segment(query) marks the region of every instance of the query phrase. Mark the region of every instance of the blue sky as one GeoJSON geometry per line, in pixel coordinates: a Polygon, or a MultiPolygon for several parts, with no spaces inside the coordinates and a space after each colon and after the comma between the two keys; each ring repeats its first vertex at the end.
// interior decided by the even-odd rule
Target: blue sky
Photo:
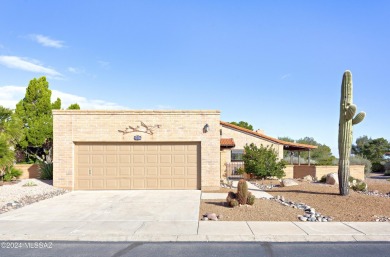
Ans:
{"type": "Polygon", "coordinates": [[[257,128],[263,129],[268,136],[287,136],[297,139],[307,136],[313,137],[319,142],[331,146],[333,154],[338,155],[337,151],[340,87],[343,72],[348,69],[352,71],[354,82],[354,101],[360,111],[366,111],[367,115],[365,121],[354,127],[354,138],[364,135],[375,138],[382,137],[390,140],[390,121],[388,111],[390,91],[389,65],[390,55],[390,1],[372,1],[1,1],[0,21],[0,105],[11,107],[23,97],[25,88],[32,78],[44,75],[48,78],[54,97],[59,96],[65,109],[70,103],[78,102],[82,109],[216,109],[221,111],[221,119],[225,121],[247,121],[257,128]]]}

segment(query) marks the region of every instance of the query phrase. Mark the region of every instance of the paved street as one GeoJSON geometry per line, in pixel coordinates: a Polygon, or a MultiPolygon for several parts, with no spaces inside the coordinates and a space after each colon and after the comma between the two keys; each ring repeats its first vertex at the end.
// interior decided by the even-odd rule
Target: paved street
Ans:
{"type": "Polygon", "coordinates": [[[299,257],[326,257],[331,256],[354,257],[388,257],[390,250],[390,244],[374,242],[370,243],[365,242],[345,243],[242,243],[238,242],[220,243],[205,243],[193,242],[171,243],[117,242],[54,242],[49,246],[52,248],[31,249],[27,248],[33,242],[20,242],[22,248],[15,249],[5,248],[0,249],[0,256],[15,257],[35,256],[44,257],[67,257],[71,256],[78,257],[88,257],[86,256],[101,257],[109,256],[116,257],[132,256],[130,257],[169,256],[204,257],[204,256],[217,257],[237,256],[254,257],[280,257],[284,256],[299,257]]]}

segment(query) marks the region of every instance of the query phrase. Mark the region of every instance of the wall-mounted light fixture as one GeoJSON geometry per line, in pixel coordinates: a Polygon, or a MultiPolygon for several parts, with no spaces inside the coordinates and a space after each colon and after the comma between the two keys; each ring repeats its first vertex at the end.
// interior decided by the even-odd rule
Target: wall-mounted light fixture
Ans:
{"type": "Polygon", "coordinates": [[[210,128],[208,124],[205,124],[204,128],[203,129],[203,133],[205,133],[209,132],[210,128]]]}

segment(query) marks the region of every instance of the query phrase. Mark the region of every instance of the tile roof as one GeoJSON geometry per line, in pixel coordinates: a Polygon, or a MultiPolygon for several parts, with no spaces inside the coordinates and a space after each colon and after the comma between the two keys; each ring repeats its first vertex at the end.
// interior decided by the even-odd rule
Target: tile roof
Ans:
{"type": "Polygon", "coordinates": [[[227,127],[256,136],[275,143],[281,144],[285,147],[284,148],[293,150],[304,149],[315,149],[318,147],[316,146],[304,144],[300,144],[291,142],[284,141],[255,132],[251,130],[247,129],[231,124],[227,122],[220,121],[220,125],[227,127]]]}
{"type": "Polygon", "coordinates": [[[235,142],[234,142],[233,138],[221,138],[220,141],[220,146],[223,147],[233,147],[235,146],[235,142]]]}

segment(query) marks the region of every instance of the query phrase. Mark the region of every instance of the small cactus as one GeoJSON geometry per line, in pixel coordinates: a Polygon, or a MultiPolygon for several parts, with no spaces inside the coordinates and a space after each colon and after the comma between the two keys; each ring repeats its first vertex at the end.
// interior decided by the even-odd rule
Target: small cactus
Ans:
{"type": "Polygon", "coordinates": [[[237,186],[237,199],[239,203],[239,204],[244,205],[247,203],[248,193],[248,187],[247,183],[245,179],[240,179],[237,186]]]}
{"type": "Polygon", "coordinates": [[[250,205],[254,205],[256,197],[255,199],[255,197],[250,191],[248,194],[247,200],[247,204],[250,205]]]}
{"type": "Polygon", "coordinates": [[[340,195],[348,195],[349,193],[348,181],[349,173],[349,160],[351,152],[352,140],[352,126],[357,124],[361,122],[365,117],[365,113],[361,112],[354,117],[357,109],[356,105],[354,105],[352,100],[353,96],[352,91],[353,87],[352,82],[352,73],[348,70],[344,72],[343,77],[341,88],[340,112],[339,129],[338,139],[339,155],[339,166],[338,170],[339,184],[340,195]]]}
{"type": "Polygon", "coordinates": [[[238,206],[239,202],[238,203],[237,199],[232,199],[230,202],[230,206],[233,207],[234,207],[238,206]]]}
{"type": "Polygon", "coordinates": [[[235,195],[237,194],[231,191],[228,194],[228,195],[226,199],[227,205],[231,207],[234,207],[238,205],[238,202],[236,199],[237,196],[235,195]],[[232,200],[234,203],[234,200],[237,204],[233,203],[232,205],[232,200]]]}

